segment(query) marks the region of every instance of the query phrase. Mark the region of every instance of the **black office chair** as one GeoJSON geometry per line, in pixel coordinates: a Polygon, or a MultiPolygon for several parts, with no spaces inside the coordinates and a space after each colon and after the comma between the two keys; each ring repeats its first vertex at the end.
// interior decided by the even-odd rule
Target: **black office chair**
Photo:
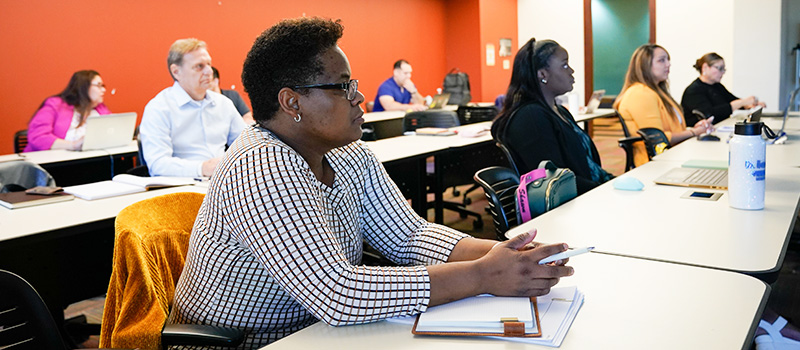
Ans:
{"type": "Polygon", "coordinates": [[[126,171],[127,174],[139,176],[144,177],[148,177],[150,176],[148,168],[144,158],[143,153],[142,143],[140,138],[138,134],[138,125],[135,133],[136,137],[138,150],[138,165],[126,171]]]}
{"type": "Polygon", "coordinates": [[[515,160],[514,160],[512,155],[510,151],[502,142],[498,141],[497,143],[496,141],[496,146],[501,149],[501,150],[506,157],[508,161],[511,170],[516,174],[517,178],[520,178],[519,169],[515,160]]]}
{"type": "Polygon", "coordinates": [[[447,128],[455,127],[460,125],[460,123],[456,112],[447,110],[426,110],[422,111],[410,112],[405,115],[403,119],[403,127],[404,131],[414,131],[418,128],[428,127],[447,128]]]}
{"type": "Polygon", "coordinates": [[[615,111],[621,125],[624,136],[623,138],[618,139],[618,144],[625,152],[626,159],[625,166],[625,170],[626,172],[636,167],[633,158],[633,145],[637,142],[643,142],[642,138],[639,136],[631,136],[631,135],[625,121],[619,112],[615,111]]]}
{"type": "Polygon", "coordinates": [[[66,346],[62,340],[57,325],[44,302],[34,288],[20,276],[5,270],[0,270],[0,284],[2,288],[0,296],[0,349],[14,350],[31,349],[50,349],[67,350],[66,346]]]}
{"type": "Polygon", "coordinates": [[[518,221],[516,213],[516,200],[515,198],[516,190],[519,185],[519,177],[514,170],[503,167],[496,166],[483,169],[475,173],[474,178],[477,183],[482,187],[489,203],[490,213],[493,219],[498,240],[506,240],[505,233],[511,228],[517,225],[518,221]]]}
{"type": "MultiPolygon", "coordinates": [[[[456,188],[456,186],[472,183],[472,178],[457,175],[465,172],[460,168],[464,161],[462,151],[457,154],[443,154],[437,157],[437,160],[442,163],[441,168],[445,175],[444,181],[444,187],[441,189],[435,189],[434,183],[435,175],[432,169],[428,168],[428,184],[429,192],[439,190],[444,191],[448,188],[453,187],[453,196],[461,196],[461,194],[456,188]]],[[[403,119],[403,127],[404,131],[414,131],[419,128],[427,127],[448,128],[460,126],[459,120],[455,111],[445,110],[427,110],[407,113],[403,119]]],[[[467,193],[474,189],[469,189],[463,194],[464,198],[461,203],[451,202],[443,202],[443,208],[458,212],[461,218],[465,218],[469,216],[476,217],[472,227],[479,229],[483,224],[481,215],[475,212],[467,210],[466,207],[471,202],[467,197],[467,193]]],[[[428,202],[428,208],[432,207],[436,204],[428,202]]]]}
{"type": "Polygon", "coordinates": [[[19,153],[23,152],[28,143],[28,140],[27,135],[28,131],[26,128],[25,130],[21,130],[16,132],[14,135],[14,151],[15,153],[19,153]]]}
{"type": "Polygon", "coordinates": [[[670,147],[670,143],[664,132],[662,130],[655,128],[642,128],[636,131],[644,141],[648,156],[651,160],[655,156],[661,153],[670,147]]]}

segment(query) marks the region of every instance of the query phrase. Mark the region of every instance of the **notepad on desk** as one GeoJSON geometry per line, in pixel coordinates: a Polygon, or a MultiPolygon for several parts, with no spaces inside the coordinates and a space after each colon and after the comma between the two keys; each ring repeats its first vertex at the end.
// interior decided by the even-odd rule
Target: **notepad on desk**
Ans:
{"type": "Polygon", "coordinates": [[[62,192],[45,195],[33,194],[29,194],[23,191],[18,192],[0,193],[0,206],[10,209],[16,209],[40,205],[61,202],[75,199],[73,195],[62,192]]]}
{"type": "Polygon", "coordinates": [[[193,178],[181,177],[168,177],[164,176],[152,177],[141,177],[125,174],[115,176],[110,180],[75,186],[65,187],[64,191],[82,199],[88,200],[92,200],[124,195],[147,191],[153,189],[170,187],[188,185],[194,184],[195,180],[193,178]]]}
{"type": "Polygon", "coordinates": [[[497,297],[489,295],[481,295],[429,308],[427,312],[420,314],[412,330],[413,334],[432,335],[476,335],[487,336],[491,335],[510,336],[524,336],[528,337],[541,335],[539,328],[538,314],[535,298],[513,297],[497,297]]]}
{"type": "Polygon", "coordinates": [[[425,127],[423,128],[419,128],[415,130],[416,135],[433,136],[447,136],[454,135],[458,132],[447,128],[425,127]]]}
{"type": "MultiPolygon", "coordinates": [[[[530,298],[505,298],[489,296],[478,296],[430,308],[424,313],[417,317],[412,333],[416,334],[465,336],[480,335],[487,335],[494,338],[554,347],[560,346],[583,303],[584,295],[575,286],[552,288],[549,294],[536,298],[532,303],[530,298]],[[517,336],[509,336],[505,334],[504,324],[500,319],[517,317],[518,323],[529,319],[535,322],[536,326],[526,327],[525,335],[517,336]]],[[[387,320],[391,322],[405,323],[403,318],[387,320]]]]}

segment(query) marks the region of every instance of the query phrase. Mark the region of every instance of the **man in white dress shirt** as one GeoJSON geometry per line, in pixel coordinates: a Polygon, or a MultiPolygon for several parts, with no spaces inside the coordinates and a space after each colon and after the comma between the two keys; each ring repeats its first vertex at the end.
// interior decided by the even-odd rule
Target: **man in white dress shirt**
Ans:
{"type": "Polygon", "coordinates": [[[204,42],[194,38],[176,40],[170,48],[167,62],[169,71],[174,80],[174,84],[158,93],[146,106],[144,111],[139,134],[142,144],[144,158],[151,176],[211,176],[224,153],[226,145],[231,144],[246,126],[232,102],[221,94],[208,90],[212,79],[211,59],[204,42]]]}

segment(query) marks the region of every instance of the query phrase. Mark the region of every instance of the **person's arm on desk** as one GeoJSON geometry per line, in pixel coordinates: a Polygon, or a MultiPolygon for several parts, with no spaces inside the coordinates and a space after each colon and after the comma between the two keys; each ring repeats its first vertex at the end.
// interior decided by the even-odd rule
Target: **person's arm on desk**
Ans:
{"type": "Polygon", "coordinates": [[[539,296],[549,293],[550,288],[558,283],[559,279],[573,274],[573,267],[564,266],[566,260],[557,265],[538,265],[538,261],[567,249],[566,244],[538,245],[531,245],[536,234],[535,230],[515,237],[508,241],[499,243],[493,241],[464,238],[458,243],[445,264],[428,266],[431,283],[430,306],[439,305],[472,296],[487,293],[498,296],[539,296]]]}
{"type": "MultiPolygon", "coordinates": [[[[384,95],[379,97],[380,102],[386,111],[394,110],[407,111],[409,110],[414,111],[420,111],[425,110],[428,108],[421,104],[415,104],[413,103],[409,104],[405,104],[398,102],[390,95],[384,95]]],[[[415,94],[412,95],[412,102],[414,97],[415,94]]],[[[415,95],[420,95],[418,93],[415,95]]]]}

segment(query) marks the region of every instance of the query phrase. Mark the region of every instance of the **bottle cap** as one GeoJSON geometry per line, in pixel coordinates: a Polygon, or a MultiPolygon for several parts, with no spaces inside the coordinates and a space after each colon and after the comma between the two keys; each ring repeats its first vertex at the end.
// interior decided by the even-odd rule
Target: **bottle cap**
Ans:
{"type": "Polygon", "coordinates": [[[735,124],[734,131],[735,135],[742,135],[751,136],[760,135],[763,127],[763,122],[740,122],[735,124]]]}

